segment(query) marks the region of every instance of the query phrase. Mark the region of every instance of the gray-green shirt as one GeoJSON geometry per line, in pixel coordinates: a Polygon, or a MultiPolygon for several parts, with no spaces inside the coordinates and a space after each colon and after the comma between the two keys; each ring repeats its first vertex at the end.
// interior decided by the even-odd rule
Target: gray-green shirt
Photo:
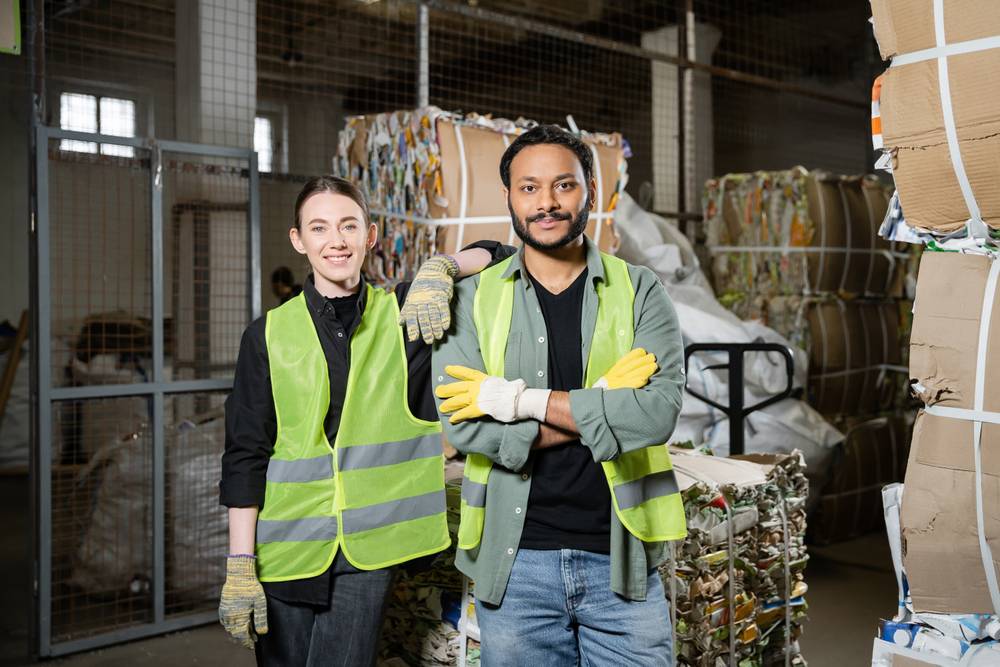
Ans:
{"type": "MultiPolygon", "coordinates": [[[[660,369],[642,389],[580,389],[569,392],[572,414],[579,430],[581,443],[591,449],[595,461],[612,460],[621,453],[666,442],[673,430],[681,408],[683,388],[683,349],[677,316],[662,284],[650,269],[628,265],[634,292],[634,347],[641,347],[655,355],[660,369]]],[[[443,422],[446,439],[460,452],[483,454],[494,462],[487,486],[484,533],[478,548],[458,551],[455,565],[475,582],[477,598],[496,605],[501,603],[520,540],[530,492],[532,460],[531,447],[539,432],[539,422],[530,419],[506,425],[484,417],[451,425],[445,416],[443,422]]],[[[522,267],[523,251],[512,257],[504,277],[514,276],[515,292],[511,327],[505,355],[505,378],[523,378],[529,387],[548,388],[548,360],[547,331],[537,297],[522,267]]],[[[645,600],[648,572],[666,559],[666,543],[644,543],[632,535],[611,512],[611,590],[632,600],[645,600]]],[[[475,276],[457,284],[452,330],[433,353],[434,386],[454,380],[442,370],[449,364],[485,370],[472,313],[479,277],[475,276]]],[[[581,324],[583,365],[586,369],[592,337],[617,333],[595,331],[598,303],[595,282],[605,278],[599,250],[586,238],[588,277],[583,299],[581,324]]]]}

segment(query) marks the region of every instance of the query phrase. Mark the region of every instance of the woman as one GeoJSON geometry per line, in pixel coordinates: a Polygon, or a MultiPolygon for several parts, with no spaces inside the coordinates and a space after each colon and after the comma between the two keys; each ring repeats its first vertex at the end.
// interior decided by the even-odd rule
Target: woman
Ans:
{"type": "Polygon", "coordinates": [[[226,405],[226,444],[219,501],[229,507],[230,539],[226,581],[220,603],[220,620],[233,637],[251,649],[255,644],[258,665],[372,665],[393,566],[440,551],[449,545],[440,444],[440,426],[431,394],[429,346],[416,339],[419,328],[427,343],[447,330],[453,279],[478,271],[514,251],[488,242],[451,256],[435,256],[422,266],[412,285],[400,285],[393,295],[368,285],[362,277],[362,263],[378,239],[363,194],[350,182],[330,175],[309,180],[297,197],[290,243],[313,267],[302,293],[251,324],[242,338],[233,391],[226,405]],[[399,322],[405,319],[411,342],[405,344],[399,322]]]}

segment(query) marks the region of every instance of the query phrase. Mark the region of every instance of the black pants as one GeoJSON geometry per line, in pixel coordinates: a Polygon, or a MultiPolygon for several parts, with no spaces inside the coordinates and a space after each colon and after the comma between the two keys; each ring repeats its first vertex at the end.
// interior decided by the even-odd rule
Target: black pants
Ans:
{"type": "Polygon", "coordinates": [[[379,634],[394,573],[393,569],[361,571],[355,569],[338,553],[333,565],[333,580],[329,605],[319,606],[286,603],[271,596],[267,596],[268,632],[259,636],[255,651],[257,664],[263,667],[311,667],[320,665],[334,667],[363,667],[375,664],[379,634]]]}

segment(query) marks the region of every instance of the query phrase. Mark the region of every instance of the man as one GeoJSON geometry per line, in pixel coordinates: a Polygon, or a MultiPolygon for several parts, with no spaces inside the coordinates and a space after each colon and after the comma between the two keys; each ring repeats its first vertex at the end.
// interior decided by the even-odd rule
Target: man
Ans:
{"type": "Polygon", "coordinates": [[[280,266],[273,271],[271,277],[272,292],[282,305],[300,294],[303,290],[302,285],[295,283],[292,271],[287,266],[280,266]]]}
{"type": "Polygon", "coordinates": [[[674,663],[669,612],[656,567],[666,559],[668,542],[686,535],[683,508],[665,445],[680,412],[683,382],[682,346],[676,314],[664,290],[651,271],[602,254],[583,233],[596,192],[590,151],[578,138],[553,126],[541,126],[524,133],[511,144],[501,160],[500,173],[515,231],[524,243],[523,251],[458,285],[454,329],[434,353],[433,365],[440,411],[453,414],[443,427],[450,443],[467,455],[457,567],[474,580],[484,665],[669,665],[674,663]]]}

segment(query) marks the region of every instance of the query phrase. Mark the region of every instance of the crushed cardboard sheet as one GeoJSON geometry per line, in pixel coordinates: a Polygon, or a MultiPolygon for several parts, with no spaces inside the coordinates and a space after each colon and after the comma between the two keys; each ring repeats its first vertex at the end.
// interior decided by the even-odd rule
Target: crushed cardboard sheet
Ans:
{"type": "Polygon", "coordinates": [[[882,58],[893,62],[877,83],[874,95],[879,111],[875,146],[884,152],[910,226],[944,235],[964,229],[968,220],[978,218],[992,229],[1000,229],[1000,181],[996,176],[996,157],[1000,152],[1000,108],[995,104],[1000,95],[1000,80],[993,74],[1000,70],[1000,4],[991,0],[958,0],[913,2],[909,0],[871,0],[874,30],[882,58]]]}

